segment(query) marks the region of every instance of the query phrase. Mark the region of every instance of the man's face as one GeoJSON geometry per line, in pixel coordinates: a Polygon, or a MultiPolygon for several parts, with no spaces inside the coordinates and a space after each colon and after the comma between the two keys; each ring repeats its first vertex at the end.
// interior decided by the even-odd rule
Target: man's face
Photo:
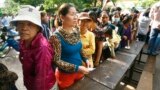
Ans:
{"type": "Polygon", "coordinates": [[[47,14],[46,13],[42,19],[42,22],[47,23],[49,22],[49,19],[47,14]]]}

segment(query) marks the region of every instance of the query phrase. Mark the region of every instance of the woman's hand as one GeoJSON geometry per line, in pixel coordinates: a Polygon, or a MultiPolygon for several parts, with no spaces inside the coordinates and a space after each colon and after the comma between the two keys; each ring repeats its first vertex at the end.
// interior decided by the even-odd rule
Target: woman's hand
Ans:
{"type": "Polygon", "coordinates": [[[84,66],[79,66],[79,67],[78,71],[84,74],[88,74],[89,72],[89,70],[84,66]]]}

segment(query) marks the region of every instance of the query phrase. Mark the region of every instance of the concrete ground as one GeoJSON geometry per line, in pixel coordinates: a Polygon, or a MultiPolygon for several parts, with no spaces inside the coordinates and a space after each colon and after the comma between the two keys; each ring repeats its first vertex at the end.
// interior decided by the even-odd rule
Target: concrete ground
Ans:
{"type": "Polygon", "coordinates": [[[153,90],[160,90],[160,56],[159,54],[156,58],[155,72],[153,76],[153,90]]]}

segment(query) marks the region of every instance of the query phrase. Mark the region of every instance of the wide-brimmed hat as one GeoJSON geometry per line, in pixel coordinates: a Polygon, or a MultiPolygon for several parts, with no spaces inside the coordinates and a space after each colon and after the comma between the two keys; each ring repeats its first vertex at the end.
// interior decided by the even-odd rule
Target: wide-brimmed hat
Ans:
{"type": "Polygon", "coordinates": [[[87,19],[87,20],[91,20],[90,15],[89,17],[89,13],[85,12],[82,12],[78,14],[78,19],[82,20],[87,19]]]}
{"type": "Polygon", "coordinates": [[[41,27],[42,28],[41,24],[41,20],[40,11],[39,11],[34,7],[30,5],[23,5],[19,11],[17,15],[11,22],[13,25],[17,25],[15,24],[19,21],[29,21],[41,27]]]}

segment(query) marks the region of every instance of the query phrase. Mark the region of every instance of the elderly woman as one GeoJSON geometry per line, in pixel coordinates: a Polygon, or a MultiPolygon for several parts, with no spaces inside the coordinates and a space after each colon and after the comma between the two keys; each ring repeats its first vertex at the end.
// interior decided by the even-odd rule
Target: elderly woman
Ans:
{"type": "Polygon", "coordinates": [[[84,57],[88,58],[89,61],[91,65],[90,67],[94,68],[93,67],[92,53],[93,55],[95,51],[95,37],[93,32],[89,31],[89,27],[91,20],[88,13],[87,12],[83,12],[82,13],[81,12],[79,16],[78,20],[79,18],[78,24],[80,28],[80,35],[82,43],[83,48],[82,49],[82,53],[84,57]]]}
{"type": "MultiPolygon", "coordinates": [[[[78,29],[77,28],[73,28],[77,25],[77,12],[74,6],[70,4],[66,4],[66,3],[61,5],[58,11],[58,17],[59,17],[57,21],[58,28],[53,36],[51,36],[50,42],[51,42],[55,50],[55,53],[54,62],[58,67],[56,70],[56,78],[58,82],[60,90],[62,90],[72,85],[76,80],[80,80],[83,76],[83,74],[88,74],[89,72],[89,70],[85,67],[82,64],[82,54],[81,56],[82,45],[80,37],[80,33],[78,29]]],[[[88,66],[88,61],[83,60],[85,61],[88,66]]]]}
{"type": "Polygon", "coordinates": [[[53,50],[51,46],[41,32],[42,30],[41,23],[40,12],[35,9],[34,7],[27,5],[21,8],[17,15],[12,22],[17,28],[18,31],[20,35],[20,60],[22,64],[23,73],[24,77],[24,85],[26,86],[27,90],[50,90],[51,88],[55,90],[56,90],[54,85],[57,85],[55,84],[56,78],[55,80],[54,72],[52,68],[52,64],[53,50]]]}

